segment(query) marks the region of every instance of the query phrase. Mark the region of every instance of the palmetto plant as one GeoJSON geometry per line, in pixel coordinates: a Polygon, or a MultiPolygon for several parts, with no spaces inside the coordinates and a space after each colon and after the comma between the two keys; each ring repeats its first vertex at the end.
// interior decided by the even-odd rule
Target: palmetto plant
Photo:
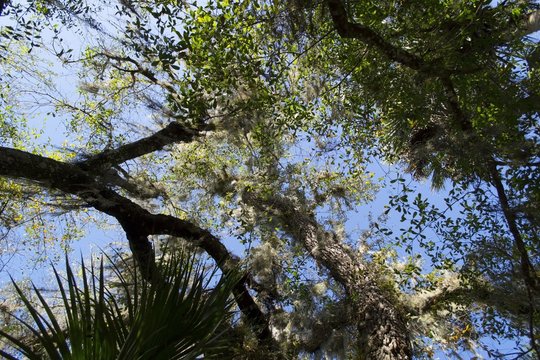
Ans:
{"type": "Polygon", "coordinates": [[[152,282],[141,279],[126,261],[112,262],[110,267],[118,281],[114,286],[106,278],[107,271],[102,259],[98,267],[93,265],[87,268],[82,264],[80,278],[76,277],[66,258],[66,274],[65,279],[54,269],[62,306],[61,316],[54,311],[55,307],[34,285],[33,290],[38,301],[32,303],[29,296],[13,281],[16,292],[24,304],[31,320],[26,320],[17,314],[11,314],[31,335],[32,340],[22,339],[0,329],[0,335],[9,343],[11,350],[0,350],[0,355],[8,359],[28,358],[34,359],[193,359],[201,356],[222,358],[223,351],[227,351],[226,326],[231,316],[231,289],[238,280],[238,274],[223,274],[216,280],[219,271],[215,268],[208,270],[196,256],[185,252],[180,252],[169,258],[162,258],[158,265],[158,274],[152,282]]]}

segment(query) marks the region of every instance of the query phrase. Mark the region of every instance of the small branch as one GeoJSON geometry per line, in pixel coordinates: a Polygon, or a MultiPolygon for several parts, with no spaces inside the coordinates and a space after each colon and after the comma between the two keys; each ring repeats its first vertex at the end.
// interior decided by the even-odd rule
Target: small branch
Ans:
{"type": "Polygon", "coordinates": [[[447,100],[449,108],[461,130],[465,132],[471,132],[473,129],[471,122],[463,111],[459,103],[459,99],[456,91],[451,79],[448,77],[444,77],[440,79],[442,83],[447,100]]]}
{"type": "Polygon", "coordinates": [[[520,255],[521,272],[527,285],[531,289],[538,289],[538,281],[535,269],[529,258],[527,249],[517,225],[516,213],[511,209],[498,169],[494,163],[491,162],[487,165],[491,176],[492,183],[496,190],[499,201],[507,224],[514,240],[514,243],[520,255]]]}
{"type": "Polygon", "coordinates": [[[122,68],[116,65],[112,65],[118,70],[130,73],[137,73],[145,77],[152,82],[157,85],[161,86],[166,89],[170,93],[175,93],[176,91],[171,83],[164,81],[160,80],[156,77],[155,73],[140,64],[140,62],[128,56],[122,56],[106,52],[96,54],[92,57],[103,56],[107,58],[107,59],[116,61],[120,63],[123,62],[127,62],[133,64],[136,68],[136,70],[122,68]]]}

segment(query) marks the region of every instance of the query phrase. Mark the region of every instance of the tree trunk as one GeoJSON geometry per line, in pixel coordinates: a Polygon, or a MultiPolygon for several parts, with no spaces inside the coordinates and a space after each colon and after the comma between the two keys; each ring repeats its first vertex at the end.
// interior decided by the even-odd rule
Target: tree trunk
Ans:
{"type": "Polygon", "coordinates": [[[356,309],[353,320],[357,325],[359,334],[357,346],[360,352],[360,359],[370,360],[411,359],[412,355],[411,344],[407,330],[405,316],[398,310],[393,301],[391,291],[381,288],[375,268],[367,266],[357,254],[340,240],[336,235],[323,229],[309,212],[281,196],[275,195],[267,199],[252,192],[244,191],[242,198],[248,204],[262,210],[268,211],[281,220],[285,230],[309,252],[318,265],[329,270],[333,278],[343,286],[352,305],[356,309]]]}

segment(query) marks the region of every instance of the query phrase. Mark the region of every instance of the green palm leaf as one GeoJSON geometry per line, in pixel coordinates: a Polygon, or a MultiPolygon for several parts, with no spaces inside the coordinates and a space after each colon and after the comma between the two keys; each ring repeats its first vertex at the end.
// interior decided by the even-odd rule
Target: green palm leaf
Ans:
{"type": "Polygon", "coordinates": [[[122,268],[110,259],[113,275],[118,281],[115,287],[107,280],[105,267],[102,260],[97,268],[92,263],[88,269],[82,262],[80,280],[75,276],[66,256],[66,280],[53,267],[63,310],[59,315],[35,286],[33,290],[37,298],[36,304],[13,282],[16,292],[24,304],[33,324],[13,315],[21,325],[31,333],[38,346],[32,346],[13,335],[1,330],[1,334],[13,349],[12,353],[0,350],[0,354],[8,359],[15,359],[21,356],[31,359],[118,359],[194,359],[206,353],[219,357],[220,352],[227,349],[226,333],[222,329],[230,319],[232,303],[231,290],[239,278],[239,274],[221,274],[218,280],[219,270],[215,267],[207,271],[204,263],[194,255],[186,252],[181,252],[159,261],[157,275],[152,282],[143,280],[124,259],[122,268]]]}

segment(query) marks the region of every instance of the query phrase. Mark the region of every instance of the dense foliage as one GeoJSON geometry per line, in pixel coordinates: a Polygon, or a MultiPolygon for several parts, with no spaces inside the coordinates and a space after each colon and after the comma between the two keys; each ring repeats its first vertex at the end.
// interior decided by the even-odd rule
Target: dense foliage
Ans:
{"type": "MultiPolygon", "coordinates": [[[[539,78],[540,51],[532,34],[540,28],[540,13],[536,1],[425,0],[421,1],[207,1],[76,1],[0,3],[0,177],[2,237],[13,247],[3,258],[52,246],[68,247],[83,235],[87,223],[108,228],[111,217],[128,245],[146,287],[172,289],[176,300],[201,309],[216,296],[222,311],[212,303],[215,314],[184,348],[172,346],[166,336],[152,337],[156,323],[145,319],[136,324],[138,340],[148,340],[155,348],[176,349],[178,358],[218,339],[217,357],[226,342],[230,358],[327,358],[390,359],[487,356],[539,358],[540,229],[539,78]],[[187,246],[196,258],[205,252],[224,274],[244,273],[216,285],[167,271],[154,258],[162,243],[166,259],[187,246]],[[360,216],[374,199],[387,202],[380,213],[360,216]],[[428,181],[441,197],[417,190],[421,181],[428,181]],[[231,293],[239,313],[230,317],[225,299],[231,293]],[[64,133],[45,141],[38,133],[53,128],[64,133]],[[375,164],[393,168],[399,175],[382,177],[375,164]],[[208,298],[188,294],[210,291],[208,298]]],[[[111,313],[117,325],[131,322],[130,291],[112,292],[106,299],[89,295],[107,292],[115,283],[100,271],[89,276],[100,281],[89,288],[86,272],[83,302],[70,304],[78,290],[67,295],[58,279],[68,321],[57,320],[47,309],[52,328],[33,309],[50,307],[39,291],[37,304],[17,286],[19,302],[7,303],[2,310],[24,320],[22,329],[9,314],[4,319],[5,353],[36,351],[22,338],[48,338],[51,331],[63,339],[66,353],[75,354],[79,333],[69,314],[97,319],[111,313]]],[[[122,354],[122,340],[109,345],[110,354],[122,354]]],[[[153,300],[167,309],[169,296],[153,300]]],[[[76,288],[73,274],[68,270],[69,288],[76,288]]],[[[163,328],[172,331],[170,319],[163,319],[163,328]]]]}

